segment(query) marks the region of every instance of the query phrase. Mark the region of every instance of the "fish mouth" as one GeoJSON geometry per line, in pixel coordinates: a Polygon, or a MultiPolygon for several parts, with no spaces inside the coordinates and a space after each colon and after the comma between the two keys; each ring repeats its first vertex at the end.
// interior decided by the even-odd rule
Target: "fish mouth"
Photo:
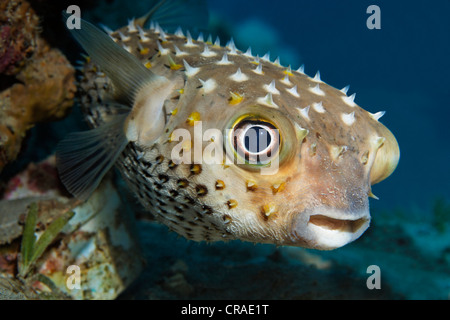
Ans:
{"type": "Polygon", "coordinates": [[[297,242],[305,242],[307,247],[321,250],[332,250],[343,246],[359,238],[369,226],[370,222],[370,214],[368,209],[359,210],[355,212],[350,212],[342,210],[325,208],[320,208],[297,215],[294,219],[293,225],[292,236],[297,242]]]}

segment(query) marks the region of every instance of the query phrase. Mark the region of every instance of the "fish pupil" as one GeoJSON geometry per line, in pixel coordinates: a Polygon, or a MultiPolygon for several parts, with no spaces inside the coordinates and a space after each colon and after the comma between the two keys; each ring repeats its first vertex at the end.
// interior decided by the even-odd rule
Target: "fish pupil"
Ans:
{"type": "Polygon", "coordinates": [[[259,125],[255,125],[247,130],[244,137],[244,144],[245,148],[248,152],[255,153],[260,153],[267,149],[270,145],[272,141],[272,138],[270,134],[266,129],[259,125]]]}

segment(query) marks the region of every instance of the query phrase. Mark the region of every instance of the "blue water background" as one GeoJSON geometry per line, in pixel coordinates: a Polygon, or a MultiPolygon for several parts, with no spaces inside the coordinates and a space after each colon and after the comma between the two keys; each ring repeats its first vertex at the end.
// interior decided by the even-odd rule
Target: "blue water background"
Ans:
{"type": "Polygon", "coordinates": [[[401,150],[400,164],[392,176],[373,188],[374,193],[379,197],[380,201],[371,201],[372,207],[391,208],[400,207],[407,211],[428,212],[437,196],[443,196],[449,199],[450,193],[450,83],[449,79],[450,63],[450,1],[367,1],[355,0],[337,1],[333,0],[311,1],[285,0],[271,1],[209,0],[213,20],[219,17],[232,27],[235,38],[247,40],[247,44],[236,41],[243,51],[253,43],[261,50],[271,51],[273,59],[280,54],[282,64],[296,67],[305,64],[306,73],[312,76],[320,69],[323,81],[338,88],[351,84],[349,94],[356,93],[356,102],[368,111],[375,112],[382,110],[388,112],[381,120],[394,134],[398,140],[401,150]],[[381,8],[381,30],[369,30],[365,24],[370,15],[365,11],[373,3],[381,8]],[[264,41],[277,47],[260,48],[264,41]]]}

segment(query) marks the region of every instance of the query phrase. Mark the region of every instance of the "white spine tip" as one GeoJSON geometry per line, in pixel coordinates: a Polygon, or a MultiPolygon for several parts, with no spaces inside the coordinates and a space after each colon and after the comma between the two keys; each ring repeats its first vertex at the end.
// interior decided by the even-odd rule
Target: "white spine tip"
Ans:
{"type": "Polygon", "coordinates": [[[313,106],[314,110],[319,113],[325,113],[326,110],[325,110],[323,106],[323,102],[322,101],[318,103],[314,103],[313,106]]]}
{"type": "Polygon", "coordinates": [[[322,82],[321,78],[320,71],[317,71],[317,72],[314,78],[313,77],[313,81],[318,82],[322,82]]]}
{"type": "Polygon", "coordinates": [[[278,56],[274,62],[273,61],[274,65],[279,66],[281,66],[280,60],[280,56],[279,58],[278,56]]]}
{"type": "Polygon", "coordinates": [[[355,116],[355,112],[351,112],[353,113],[343,113],[341,116],[343,122],[348,126],[349,126],[353,125],[356,119],[355,116]]]}
{"type": "Polygon", "coordinates": [[[136,29],[135,20],[134,18],[130,20],[128,20],[128,24],[127,29],[128,27],[128,32],[137,32],[138,30],[136,29]]]}
{"type": "Polygon", "coordinates": [[[270,52],[267,52],[262,58],[261,56],[261,60],[268,62],[270,62],[270,52]]]}
{"type": "Polygon", "coordinates": [[[290,82],[289,76],[287,73],[284,78],[281,80],[280,81],[284,84],[288,86],[293,84],[290,82]]]}
{"type": "Polygon", "coordinates": [[[234,42],[233,38],[231,38],[231,40],[227,43],[226,47],[230,50],[229,54],[234,55],[238,54],[237,53],[237,49],[234,42]]]}
{"type": "Polygon", "coordinates": [[[315,94],[320,96],[324,96],[325,94],[323,90],[321,89],[319,84],[318,83],[315,87],[309,88],[310,91],[315,94]]]}
{"type": "Polygon", "coordinates": [[[182,51],[175,45],[174,44],[174,49],[177,57],[181,57],[182,56],[187,55],[187,53],[182,51]]]}
{"type": "Polygon", "coordinates": [[[217,64],[222,65],[229,65],[233,63],[229,61],[227,53],[225,52],[222,58],[217,64]]]}
{"type": "Polygon", "coordinates": [[[287,91],[288,92],[295,97],[298,98],[300,97],[300,93],[299,95],[297,88],[297,84],[296,86],[292,87],[294,88],[286,89],[287,91]]]}
{"type": "Polygon", "coordinates": [[[371,114],[370,115],[373,119],[377,121],[382,117],[384,116],[386,112],[385,111],[382,111],[378,112],[374,114],[369,113],[371,114]]]}
{"type": "Polygon", "coordinates": [[[253,70],[256,74],[263,75],[264,73],[262,69],[262,64],[258,64],[258,67],[257,65],[256,69],[253,70]]]}
{"type": "Polygon", "coordinates": [[[184,37],[184,34],[181,27],[179,26],[176,30],[174,34],[179,37],[184,37]]]}
{"type": "Polygon", "coordinates": [[[196,47],[197,45],[193,43],[193,40],[191,35],[189,31],[185,32],[187,33],[186,40],[187,38],[186,42],[187,41],[185,45],[187,47],[196,47]]]}
{"type": "Polygon", "coordinates": [[[356,93],[354,93],[354,94],[348,97],[347,96],[343,97],[342,98],[345,103],[351,107],[355,107],[356,105],[356,103],[354,102],[356,95],[356,93]]]}
{"type": "Polygon", "coordinates": [[[216,53],[210,50],[209,49],[208,45],[205,45],[204,50],[201,54],[202,56],[207,57],[212,57],[216,55],[216,53]]]}
{"type": "Polygon", "coordinates": [[[196,68],[191,66],[183,59],[183,63],[185,68],[185,74],[189,77],[196,75],[200,70],[200,68],[196,68]]]}
{"type": "Polygon", "coordinates": [[[278,94],[276,95],[280,94],[279,90],[277,89],[276,88],[276,84],[274,79],[269,85],[265,85],[263,86],[266,91],[272,94],[278,94]]]}
{"type": "Polygon", "coordinates": [[[305,66],[303,65],[301,66],[296,70],[298,73],[305,74],[305,66]]]}
{"type": "Polygon", "coordinates": [[[248,48],[248,49],[243,55],[249,58],[253,58],[251,47],[248,48]]]}
{"type": "Polygon", "coordinates": [[[234,74],[230,76],[230,79],[236,82],[240,82],[247,81],[249,77],[242,73],[240,68],[238,68],[237,72],[234,74]]]}
{"type": "Polygon", "coordinates": [[[265,97],[261,98],[258,99],[258,102],[262,104],[273,108],[277,108],[278,110],[279,106],[274,103],[272,94],[270,93],[268,93],[265,97]]]}
{"type": "Polygon", "coordinates": [[[157,43],[158,49],[161,55],[166,55],[170,53],[170,50],[166,48],[163,48],[161,44],[160,44],[158,40],[157,43]]]}
{"type": "Polygon", "coordinates": [[[309,121],[310,120],[309,116],[310,106],[308,106],[302,109],[303,108],[297,108],[297,109],[302,117],[307,120],[309,121]]]}
{"type": "Polygon", "coordinates": [[[347,95],[348,91],[350,87],[348,84],[347,86],[341,89],[340,91],[346,95],[347,95]]]}
{"type": "Polygon", "coordinates": [[[204,92],[205,93],[209,93],[215,90],[217,86],[217,84],[214,79],[209,79],[205,81],[204,81],[200,79],[198,80],[201,82],[204,92]]]}

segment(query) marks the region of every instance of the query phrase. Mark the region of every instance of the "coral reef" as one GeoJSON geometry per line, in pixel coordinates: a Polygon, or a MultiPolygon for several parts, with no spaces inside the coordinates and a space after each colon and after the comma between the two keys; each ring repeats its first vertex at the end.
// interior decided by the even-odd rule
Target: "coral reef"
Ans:
{"type": "Polygon", "coordinates": [[[26,170],[11,179],[0,203],[0,300],[5,298],[24,299],[115,299],[140,273],[143,266],[139,247],[134,236],[134,221],[131,213],[123,207],[116,189],[110,179],[106,180],[87,202],[82,204],[77,200],[68,196],[60,186],[55,167],[55,158],[52,156],[38,164],[30,164],[26,170]]]}
{"type": "Polygon", "coordinates": [[[8,0],[0,2],[0,127],[0,172],[8,162],[13,161],[19,153],[24,136],[29,129],[39,122],[54,120],[64,117],[71,108],[76,90],[74,75],[75,71],[63,54],[57,49],[53,48],[40,36],[39,19],[27,1],[8,0]]]}

